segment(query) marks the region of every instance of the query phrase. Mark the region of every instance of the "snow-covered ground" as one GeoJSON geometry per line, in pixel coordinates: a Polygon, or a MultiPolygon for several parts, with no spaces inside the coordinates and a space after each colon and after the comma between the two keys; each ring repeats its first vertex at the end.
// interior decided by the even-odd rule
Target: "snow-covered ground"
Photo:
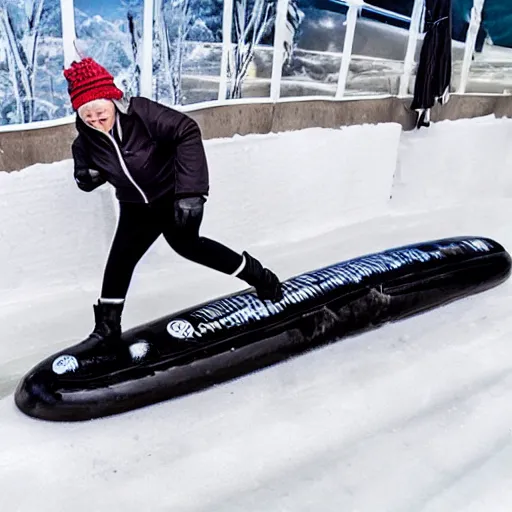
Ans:
{"type": "MultiPolygon", "coordinates": [[[[12,392],[21,376],[40,359],[88,334],[92,326],[92,310],[115,221],[115,204],[107,187],[86,195],[74,188],[69,161],[0,175],[1,248],[0,309],[0,510],[12,512],[213,511],[431,512],[510,511],[512,502],[512,324],[510,318],[512,282],[440,309],[354,337],[203,392],[111,418],[76,424],[52,424],[27,418],[14,407],[12,392]]],[[[284,277],[344,259],[406,243],[453,235],[489,235],[511,249],[512,178],[512,120],[491,118],[439,123],[419,132],[401,133],[399,125],[358,126],[335,130],[313,129],[279,135],[259,135],[207,142],[213,187],[203,231],[235,247],[253,252],[284,277]]],[[[243,287],[243,283],[180,260],[160,240],[138,267],[124,318],[125,327],[243,287]]]]}

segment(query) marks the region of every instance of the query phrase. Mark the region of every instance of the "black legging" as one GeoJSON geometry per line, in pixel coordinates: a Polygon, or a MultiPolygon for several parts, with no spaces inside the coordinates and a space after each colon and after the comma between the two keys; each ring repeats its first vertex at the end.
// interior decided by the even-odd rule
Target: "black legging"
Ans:
{"type": "Polygon", "coordinates": [[[199,236],[199,230],[202,218],[198,218],[194,224],[188,224],[185,229],[176,227],[174,220],[174,206],[172,198],[165,198],[151,205],[143,204],[120,203],[120,216],[116,233],[112,245],[105,269],[101,294],[101,298],[122,299],[126,297],[135,266],[162,233],[171,247],[180,255],[190,260],[226,274],[234,274],[243,261],[243,257],[227,247],[210,239],[199,236]]]}

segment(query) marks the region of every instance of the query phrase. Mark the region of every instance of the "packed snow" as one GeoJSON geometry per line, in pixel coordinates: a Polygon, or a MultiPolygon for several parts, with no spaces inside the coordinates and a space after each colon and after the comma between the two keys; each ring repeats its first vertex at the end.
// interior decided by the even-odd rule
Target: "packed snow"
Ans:
{"type": "MultiPolygon", "coordinates": [[[[202,511],[442,512],[510,511],[512,505],[512,362],[511,282],[430,312],[320,348],[289,361],[196,394],[110,418],[75,424],[54,424],[25,417],[13,404],[13,389],[25,373],[42,358],[85,337],[92,328],[92,307],[100,286],[103,267],[116,223],[116,201],[107,185],[88,195],[75,188],[70,160],[0,174],[1,247],[0,316],[3,336],[0,352],[0,510],[25,512],[202,511]]],[[[489,236],[511,248],[512,177],[512,120],[489,118],[438,123],[420,131],[403,133],[397,124],[350,126],[338,130],[316,129],[206,141],[211,170],[211,194],[202,232],[238,249],[251,251],[284,278],[352,257],[400,245],[447,236],[470,235],[489,236]]],[[[160,239],[137,267],[124,316],[124,328],[244,287],[242,282],[180,259],[160,239]]]]}

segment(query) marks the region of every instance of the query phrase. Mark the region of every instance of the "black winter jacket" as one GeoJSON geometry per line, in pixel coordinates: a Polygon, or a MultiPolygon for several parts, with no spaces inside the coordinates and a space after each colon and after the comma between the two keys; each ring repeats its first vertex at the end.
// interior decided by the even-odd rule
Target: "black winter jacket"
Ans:
{"type": "Polygon", "coordinates": [[[76,127],[79,135],[72,144],[75,180],[80,189],[88,192],[107,182],[115,186],[117,199],[124,202],[142,202],[149,203],[166,194],[173,194],[176,198],[208,194],[209,188],[208,167],[200,130],[196,122],[188,116],[178,111],[142,97],[133,97],[128,103],[115,101],[118,119],[114,127],[115,137],[86,125],[77,114],[76,127]]]}

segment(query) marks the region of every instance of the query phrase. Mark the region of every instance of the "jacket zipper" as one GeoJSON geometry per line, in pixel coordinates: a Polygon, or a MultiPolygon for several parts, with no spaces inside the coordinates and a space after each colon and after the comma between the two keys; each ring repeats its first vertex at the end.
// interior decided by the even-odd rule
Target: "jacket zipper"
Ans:
{"type": "MultiPolygon", "coordinates": [[[[119,162],[123,171],[126,176],[141,195],[145,203],[148,204],[149,202],[146,195],[143,191],[137,184],[129,172],[123,158],[118,145],[113,136],[108,133],[102,131],[93,127],[95,129],[105,135],[110,139],[114,146],[118,157],[119,162]]],[[[121,130],[119,124],[119,120],[116,115],[116,126],[120,135],[121,135],[121,130]]]]}
{"type": "Polygon", "coordinates": [[[148,199],[142,190],[137,184],[133,178],[130,174],[123,159],[119,148],[114,138],[109,134],[108,135],[115,147],[118,157],[119,161],[124,173],[134,186],[139,192],[143,198],[145,203],[149,203],[148,199]]]}

